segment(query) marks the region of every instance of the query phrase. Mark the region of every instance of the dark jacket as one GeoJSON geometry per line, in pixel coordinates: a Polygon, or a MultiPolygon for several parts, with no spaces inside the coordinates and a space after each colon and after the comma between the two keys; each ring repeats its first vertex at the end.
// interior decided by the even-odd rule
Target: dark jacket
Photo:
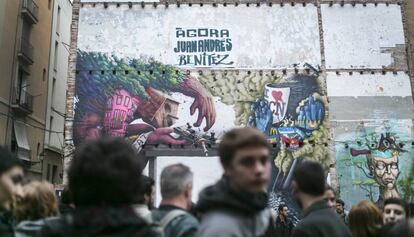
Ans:
{"type": "Polygon", "coordinates": [[[326,201],[319,201],[310,206],[303,214],[303,218],[294,229],[293,232],[292,237],[351,237],[351,233],[347,227],[337,214],[327,205],[326,201]]]}
{"type": "Polygon", "coordinates": [[[276,219],[276,229],[277,237],[290,237],[294,226],[293,224],[288,218],[284,221],[282,221],[280,217],[279,215],[276,219]]]}
{"type": "Polygon", "coordinates": [[[57,220],[49,221],[46,220],[39,236],[46,237],[64,237],[68,236],[75,237],[93,237],[97,236],[114,237],[162,237],[161,233],[157,229],[141,218],[137,216],[132,208],[127,207],[125,208],[92,208],[76,210],[74,213],[67,214],[61,217],[57,220]]]}
{"type": "Polygon", "coordinates": [[[267,196],[265,193],[255,196],[245,193],[235,192],[230,186],[226,178],[222,178],[218,183],[205,189],[201,192],[197,206],[197,210],[202,213],[202,221],[196,237],[251,237],[274,236],[274,231],[270,209],[267,208],[267,196]]]}
{"type": "Polygon", "coordinates": [[[0,236],[5,237],[10,237],[14,236],[13,221],[11,214],[12,213],[6,212],[0,212],[0,236]]]}
{"type": "MultiPolygon", "coordinates": [[[[190,213],[178,216],[171,221],[164,229],[164,237],[193,237],[197,231],[199,224],[198,220],[192,215],[190,213]]],[[[155,223],[160,223],[163,218],[171,211],[176,209],[185,210],[175,206],[169,205],[160,205],[160,207],[152,212],[152,218],[155,223]]]]}

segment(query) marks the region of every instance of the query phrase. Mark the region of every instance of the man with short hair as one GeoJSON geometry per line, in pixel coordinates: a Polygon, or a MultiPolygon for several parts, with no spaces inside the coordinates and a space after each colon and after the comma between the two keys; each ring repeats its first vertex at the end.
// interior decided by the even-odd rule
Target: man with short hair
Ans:
{"type": "Polygon", "coordinates": [[[292,232],[293,227],[294,227],[292,222],[289,220],[288,216],[289,210],[287,205],[285,204],[280,204],[278,208],[278,215],[276,219],[276,232],[278,237],[290,237],[292,232]]]}
{"type": "Polygon", "coordinates": [[[345,202],[343,200],[339,199],[337,199],[336,202],[336,211],[341,218],[347,226],[349,221],[348,217],[348,213],[345,209],[345,202]]]}
{"type": "Polygon", "coordinates": [[[11,213],[12,208],[13,204],[16,199],[21,197],[23,193],[22,186],[22,182],[24,173],[22,163],[11,153],[6,149],[0,146],[0,236],[8,237],[14,236],[13,219],[11,213]]]}
{"type": "Polygon", "coordinates": [[[152,212],[152,217],[154,222],[159,223],[164,232],[164,237],[192,237],[197,231],[199,224],[196,218],[189,213],[192,206],[193,173],[191,171],[188,167],[182,164],[176,164],[165,167],[161,174],[160,181],[160,188],[162,200],[158,209],[152,212]]]}
{"type": "Polygon", "coordinates": [[[143,167],[134,149],[123,139],[110,137],[106,137],[84,143],[81,147],[77,147],[75,154],[68,172],[69,186],[76,209],[72,212],[56,219],[50,220],[46,219],[40,235],[41,237],[86,236],[127,237],[131,236],[138,237],[161,237],[161,233],[154,228],[143,219],[137,216],[132,206],[140,190],[141,174],[143,167]]]}
{"type": "Polygon", "coordinates": [[[330,208],[325,200],[325,176],[323,168],[319,163],[307,161],[303,161],[295,170],[293,176],[292,186],[295,197],[304,211],[303,218],[294,229],[291,237],[351,237],[351,233],[337,214],[330,208]]]}
{"type": "Polygon", "coordinates": [[[325,186],[325,190],[324,197],[325,195],[325,200],[330,208],[334,210],[336,210],[336,198],[334,189],[329,185],[327,183],[325,186]]]}
{"type": "Polygon", "coordinates": [[[409,215],[409,207],[407,203],[403,200],[398,198],[390,198],[386,200],[385,200],[384,204],[383,213],[383,218],[384,224],[394,224],[396,223],[407,219],[409,215]]]}
{"type": "Polygon", "coordinates": [[[139,193],[137,197],[136,204],[133,205],[133,207],[138,216],[139,216],[151,223],[152,222],[151,211],[152,207],[153,209],[153,201],[155,188],[154,187],[155,183],[153,179],[152,178],[142,174],[141,179],[141,188],[139,193]]]}
{"type": "Polygon", "coordinates": [[[224,176],[214,185],[206,188],[200,194],[198,204],[198,211],[202,213],[202,221],[196,237],[219,237],[223,236],[240,237],[250,236],[254,237],[271,236],[275,236],[274,230],[273,220],[270,209],[267,207],[268,199],[266,192],[271,173],[270,156],[270,150],[266,139],[260,131],[252,128],[237,128],[228,132],[223,136],[219,146],[219,154],[221,163],[224,169],[224,176]]]}

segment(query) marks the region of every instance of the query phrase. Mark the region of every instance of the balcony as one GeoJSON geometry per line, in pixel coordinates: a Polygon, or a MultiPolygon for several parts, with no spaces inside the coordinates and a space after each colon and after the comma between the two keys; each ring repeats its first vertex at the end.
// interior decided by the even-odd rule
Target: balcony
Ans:
{"type": "Polygon", "coordinates": [[[33,111],[33,99],[34,97],[23,89],[14,88],[14,92],[13,93],[14,97],[11,105],[13,110],[16,115],[21,116],[25,116],[31,114],[33,111]]]}
{"type": "Polygon", "coordinates": [[[19,59],[29,65],[33,64],[33,55],[34,47],[30,44],[29,40],[23,37],[20,40],[20,47],[18,53],[18,55],[19,59]]]}
{"type": "Polygon", "coordinates": [[[39,9],[36,3],[32,0],[21,0],[23,1],[22,10],[22,15],[25,20],[32,24],[36,24],[38,21],[38,11],[39,9]]]}

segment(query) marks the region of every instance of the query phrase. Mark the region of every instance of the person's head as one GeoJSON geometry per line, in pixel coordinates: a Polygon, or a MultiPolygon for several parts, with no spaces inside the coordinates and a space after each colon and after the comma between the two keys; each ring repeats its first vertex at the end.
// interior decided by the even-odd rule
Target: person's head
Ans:
{"type": "Polygon", "coordinates": [[[19,201],[16,207],[15,213],[17,220],[21,221],[25,220],[29,220],[33,221],[53,216],[57,216],[59,213],[58,202],[52,185],[46,181],[32,181],[27,184],[23,186],[23,197],[19,201]]]}
{"type": "Polygon", "coordinates": [[[340,214],[344,213],[345,209],[345,202],[343,200],[339,199],[337,199],[336,202],[336,211],[339,215],[340,214]]]}
{"type": "Polygon", "coordinates": [[[315,198],[323,198],[325,191],[325,178],[324,171],[322,167],[319,163],[310,161],[305,161],[298,165],[298,166],[295,170],[293,176],[292,187],[296,198],[299,199],[299,204],[303,206],[304,199],[315,198]]]}
{"type": "Polygon", "coordinates": [[[382,216],[381,212],[377,206],[373,203],[369,201],[363,201],[356,205],[353,206],[349,214],[349,226],[353,237],[365,237],[374,236],[378,235],[380,230],[382,227],[382,216]]]}
{"type": "Polygon", "coordinates": [[[289,213],[289,209],[287,205],[285,204],[280,204],[278,208],[278,215],[280,216],[284,216],[282,217],[287,218],[289,213]]]}
{"type": "Polygon", "coordinates": [[[147,205],[150,210],[153,206],[154,200],[154,193],[155,191],[154,186],[155,184],[154,179],[145,175],[142,175],[141,180],[141,189],[139,193],[136,201],[138,204],[142,204],[147,205]]]}
{"type": "Polygon", "coordinates": [[[174,164],[164,168],[161,174],[160,181],[160,189],[163,202],[167,201],[171,201],[180,202],[183,208],[190,210],[192,203],[193,174],[190,169],[186,166],[182,164],[174,164]]]}
{"type": "Polygon", "coordinates": [[[326,184],[325,187],[326,187],[324,195],[325,199],[326,200],[328,205],[331,209],[336,210],[336,200],[335,193],[332,187],[326,184]]]}
{"type": "Polygon", "coordinates": [[[219,146],[219,154],[221,163],[224,169],[224,173],[234,187],[238,190],[252,194],[257,194],[265,192],[269,181],[271,172],[270,157],[270,150],[265,136],[259,131],[253,128],[237,128],[229,131],[223,136],[219,146]]]}
{"type": "Polygon", "coordinates": [[[142,168],[141,162],[137,157],[136,151],[122,138],[107,137],[87,142],[77,149],[68,172],[69,188],[72,194],[73,201],[76,207],[91,207],[96,206],[107,207],[133,204],[137,194],[140,190],[140,183],[142,168]]]}
{"type": "Polygon", "coordinates": [[[390,198],[386,200],[385,200],[384,204],[383,213],[383,220],[385,224],[392,223],[394,223],[407,219],[409,214],[409,208],[408,203],[401,199],[397,198],[390,198]]]}
{"type": "Polygon", "coordinates": [[[11,153],[6,149],[0,146],[0,210],[9,210],[15,200],[22,196],[23,193],[22,188],[23,175],[24,175],[22,163],[11,153]]]}

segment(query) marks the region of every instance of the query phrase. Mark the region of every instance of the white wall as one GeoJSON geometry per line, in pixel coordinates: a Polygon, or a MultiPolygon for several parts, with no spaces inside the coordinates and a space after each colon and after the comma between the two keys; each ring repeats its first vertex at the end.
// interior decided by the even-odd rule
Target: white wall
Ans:
{"type": "Polygon", "coordinates": [[[159,186],[160,176],[163,169],[167,166],[172,164],[181,163],[188,166],[194,174],[193,193],[193,201],[197,203],[198,197],[198,193],[204,188],[208,186],[213,184],[221,178],[223,171],[218,157],[157,157],[157,171],[156,198],[156,206],[158,206],[161,200],[160,188],[159,186]]]}
{"type": "Polygon", "coordinates": [[[265,5],[248,7],[244,5],[223,7],[214,7],[208,4],[202,7],[183,5],[178,8],[173,5],[167,8],[160,6],[156,8],[149,6],[142,8],[140,4],[134,5],[130,10],[127,4],[122,4],[119,8],[111,3],[106,10],[101,3],[94,6],[86,5],[81,9],[79,29],[78,48],[82,50],[104,52],[120,56],[133,57],[148,56],[166,64],[178,65],[179,54],[174,52],[177,43],[176,28],[203,28],[228,29],[233,45],[228,61],[234,61],[234,64],[227,66],[219,65],[214,67],[253,68],[292,68],[294,63],[302,65],[306,62],[313,65],[320,65],[321,61],[317,12],[316,6],[310,5],[304,6],[300,5],[293,6],[287,5],[282,8],[278,5],[269,6],[265,5]]]}
{"type": "Polygon", "coordinates": [[[325,4],[321,5],[323,25],[326,63],[326,68],[331,69],[364,68],[383,68],[383,66],[389,66],[393,61],[390,53],[381,53],[383,47],[394,47],[398,44],[405,44],[401,13],[401,8],[397,5],[391,5],[379,4],[376,6],[369,4],[365,7],[359,3],[355,7],[348,3],[342,7],[338,3],[331,6],[325,4]]]}

